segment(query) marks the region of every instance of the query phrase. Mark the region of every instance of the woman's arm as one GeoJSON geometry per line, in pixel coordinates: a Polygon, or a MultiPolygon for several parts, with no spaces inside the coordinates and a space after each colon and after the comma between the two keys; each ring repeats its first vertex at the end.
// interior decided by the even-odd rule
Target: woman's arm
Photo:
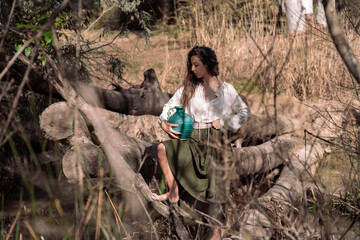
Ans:
{"type": "Polygon", "coordinates": [[[173,96],[163,107],[163,109],[161,114],[159,117],[158,121],[162,129],[168,134],[170,138],[178,139],[180,138],[176,135],[180,135],[182,133],[172,130],[174,129],[171,128],[179,126],[176,124],[172,124],[167,122],[169,116],[168,115],[168,111],[172,108],[176,106],[181,106],[181,100],[180,102],[182,91],[183,91],[183,87],[182,87],[178,89],[173,96]]]}
{"type": "Polygon", "coordinates": [[[172,108],[176,106],[181,106],[181,101],[180,101],[183,89],[183,86],[179,88],[172,97],[163,107],[163,109],[161,114],[159,117],[158,121],[161,127],[161,124],[164,119],[165,120],[167,121],[168,119],[168,111],[172,108]]]}
{"type": "Polygon", "coordinates": [[[229,87],[226,100],[229,101],[230,105],[231,111],[229,115],[223,117],[220,121],[221,126],[223,126],[227,129],[234,131],[238,130],[243,124],[251,118],[251,114],[250,111],[248,107],[238,94],[235,89],[231,84],[230,86],[232,87],[229,87]]]}

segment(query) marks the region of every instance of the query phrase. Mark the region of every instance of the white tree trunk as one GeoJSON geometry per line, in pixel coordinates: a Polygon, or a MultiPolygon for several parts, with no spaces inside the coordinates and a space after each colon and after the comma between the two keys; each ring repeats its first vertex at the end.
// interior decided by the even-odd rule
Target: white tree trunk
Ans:
{"type": "Polygon", "coordinates": [[[325,13],[324,7],[321,1],[319,0],[318,2],[318,6],[316,14],[316,21],[319,25],[326,26],[327,26],[327,23],[325,13]]]}
{"type": "Polygon", "coordinates": [[[303,9],[302,14],[303,12],[303,15],[309,14],[313,14],[313,0],[301,0],[301,4],[303,9]]]}
{"type": "Polygon", "coordinates": [[[302,12],[303,12],[301,5],[301,0],[286,0],[285,4],[286,8],[286,12],[288,25],[290,34],[294,34],[296,33],[303,32],[304,30],[304,20],[305,20],[302,12]]]}
{"type": "Polygon", "coordinates": [[[313,14],[313,0],[286,0],[285,4],[286,8],[287,19],[290,33],[293,34],[303,32],[305,31],[306,23],[305,15],[309,15],[313,14]]]}

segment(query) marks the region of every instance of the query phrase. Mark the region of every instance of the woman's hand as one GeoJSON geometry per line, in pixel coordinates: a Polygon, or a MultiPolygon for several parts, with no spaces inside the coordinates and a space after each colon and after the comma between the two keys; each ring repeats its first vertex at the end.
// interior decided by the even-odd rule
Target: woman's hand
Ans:
{"type": "Polygon", "coordinates": [[[220,119],[219,119],[212,121],[211,125],[212,123],[212,127],[214,127],[216,129],[220,129],[221,128],[221,124],[220,119]]]}
{"type": "Polygon", "coordinates": [[[183,133],[175,131],[171,128],[173,127],[177,127],[178,126],[177,124],[173,124],[169,123],[165,120],[164,119],[161,123],[161,128],[168,134],[170,138],[177,139],[178,139],[180,138],[176,135],[180,135],[183,133]]]}

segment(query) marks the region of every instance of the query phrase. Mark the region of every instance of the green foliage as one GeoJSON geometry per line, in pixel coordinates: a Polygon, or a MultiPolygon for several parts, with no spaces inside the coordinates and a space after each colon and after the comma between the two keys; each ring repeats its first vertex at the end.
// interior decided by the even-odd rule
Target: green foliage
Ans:
{"type": "Polygon", "coordinates": [[[131,1],[127,0],[100,0],[100,4],[103,9],[106,9],[114,6],[120,8],[124,13],[128,13],[137,12],[137,10],[142,1],[143,0],[135,0],[131,1]]]}
{"type": "Polygon", "coordinates": [[[142,13],[141,11],[141,18],[139,18],[139,25],[143,31],[141,32],[141,36],[144,37],[146,45],[147,43],[148,45],[149,38],[151,34],[151,30],[148,27],[148,21],[149,23],[152,17],[149,13],[143,11],[142,13]]]}
{"type": "Polygon", "coordinates": [[[114,57],[110,57],[109,61],[108,62],[108,67],[109,67],[108,71],[116,76],[120,79],[122,79],[123,74],[126,68],[129,64],[125,62],[118,58],[114,57]]]}
{"type": "MultiPolygon", "coordinates": [[[[14,17],[14,25],[9,32],[7,38],[9,44],[13,45],[13,49],[17,51],[22,47],[22,45],[35,35],[38,34],[41,28],[48,20],[51,15],[51,9],[44,10],[44,7],[46,7],[47,1],[42,2],[44,3],[43,7],[28,9],[29,8],[40,2],[41,1],[29,1],[27,2],[22,2],[23,6],[20,2],[20,7],[15,10],[14,17]]],[[[43,51],[50,55],[54,55],[54,51],[53,47],[54,43],[54,39],[50,28],[47,28],[42,34],[39,40],[39,43],[43,51]]],[[[55,21],[55,27],[60,30],[64,28],[64,24],[67,18],[65,13],[60,13],[57,17],[55,21]]],[[[25,48],[24,54],[27,58],[30,56],[34,47],[36,43],[33,40],[29,47],[25,48]]],[[[42,54],[38,54],[35,61],[44,67],[46,63],[46,59],[42,54]]],[[[67,39],[66,35],[60,32],[56,33],[58,39],[63,36],[67,39]]],[[[51,6],[56,6],[56,4],[51,6]]]]}
{"type": "Polygon", "coordinates": [[[232,82],[233,85],[236,90],[240,93],[244,91],[247,92],[259,93],[264,92],[265,88],[264,90],[261,86],[257,86],[254,82],[255,81],[250,81],[246,79],[241,79],[243,80],[237,80],[232,82]]]}
{"type": "MultiPolygon", "coordinates": [[[[15,9],[10,30],[7,35],[6,42],[8,55],[12,55],[13,50],[18,50],[30,39],[39,32],[41,28],[49,19],[54,9],[60,5],[61,1],[39,0],[31,0],[29,1],[21,0],[15,9]]],[[[119,19],[122,23],[122,32],[126,33],[128,24],[137,24],[140,35],[144,36],[146,43],[151,33],[148,27],[148,23],[152,17],[151,15],[138,9],[143,0],[132,1],[126,0],[117,1],[113,0],[92,0],[86,3],[89,6],[107,8],[113,6],[118,7],[124,15],[123,18],[119,19]]],[[[78,7],[76,2],[70,2],[67,8],[56,17],[54,24],[56,31],[56,37],[61,40],[65,41],[65,44],[71,44],[68,37],[63,30],[68,29],[76,31],[79,26],[75,16],[78,7]]],[[[36,63],[44,67],[46,62],[43,52],[50,56],[55,56],[54,43],[54,37],[50,27],[42,33],[38,43],[33,41],[24,51],[25,57],[30,57],[35,45],[40,43],[40,47],[35,59],[36,63]]],[[[125,67],[120,65],[116,69],[114,68],[115,60],[111,59],[108,68],[116,75],[123,75],[120,69],[125,67]]],[[[0,2],[0,7],[5,7],[9,8],[11,6],[0,2]]],[[[108,28],[104,27],[104,34],[108,28]]]]}
{"type": "Polygon", "coordinates": [[[53,9],[61,3],[61,1],[53,0],[18,0],[19,6],[22,12],[25,14],[31,15],[36,13],[40,13],[46,12],[52,9],[53,9]]]}

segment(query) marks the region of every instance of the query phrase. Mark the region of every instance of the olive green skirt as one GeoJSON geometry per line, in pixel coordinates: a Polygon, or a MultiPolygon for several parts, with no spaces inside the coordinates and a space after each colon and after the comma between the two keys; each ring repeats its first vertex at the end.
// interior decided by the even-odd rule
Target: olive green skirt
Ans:
{"type": "Polygon", "coordinates": [[[225,202],[225,186],[222,177],[223,173],[218,169],[222,159],[221,152],[221,131],[214,128],[210,128],[208,129],[194,129],[190,138],[186,140],[171,139],[163,142],[166,148],[167,158],[171,169],[181,189],[182,188],[193,197],[201,202],[214,203],[221,203],[225,202]]]}

